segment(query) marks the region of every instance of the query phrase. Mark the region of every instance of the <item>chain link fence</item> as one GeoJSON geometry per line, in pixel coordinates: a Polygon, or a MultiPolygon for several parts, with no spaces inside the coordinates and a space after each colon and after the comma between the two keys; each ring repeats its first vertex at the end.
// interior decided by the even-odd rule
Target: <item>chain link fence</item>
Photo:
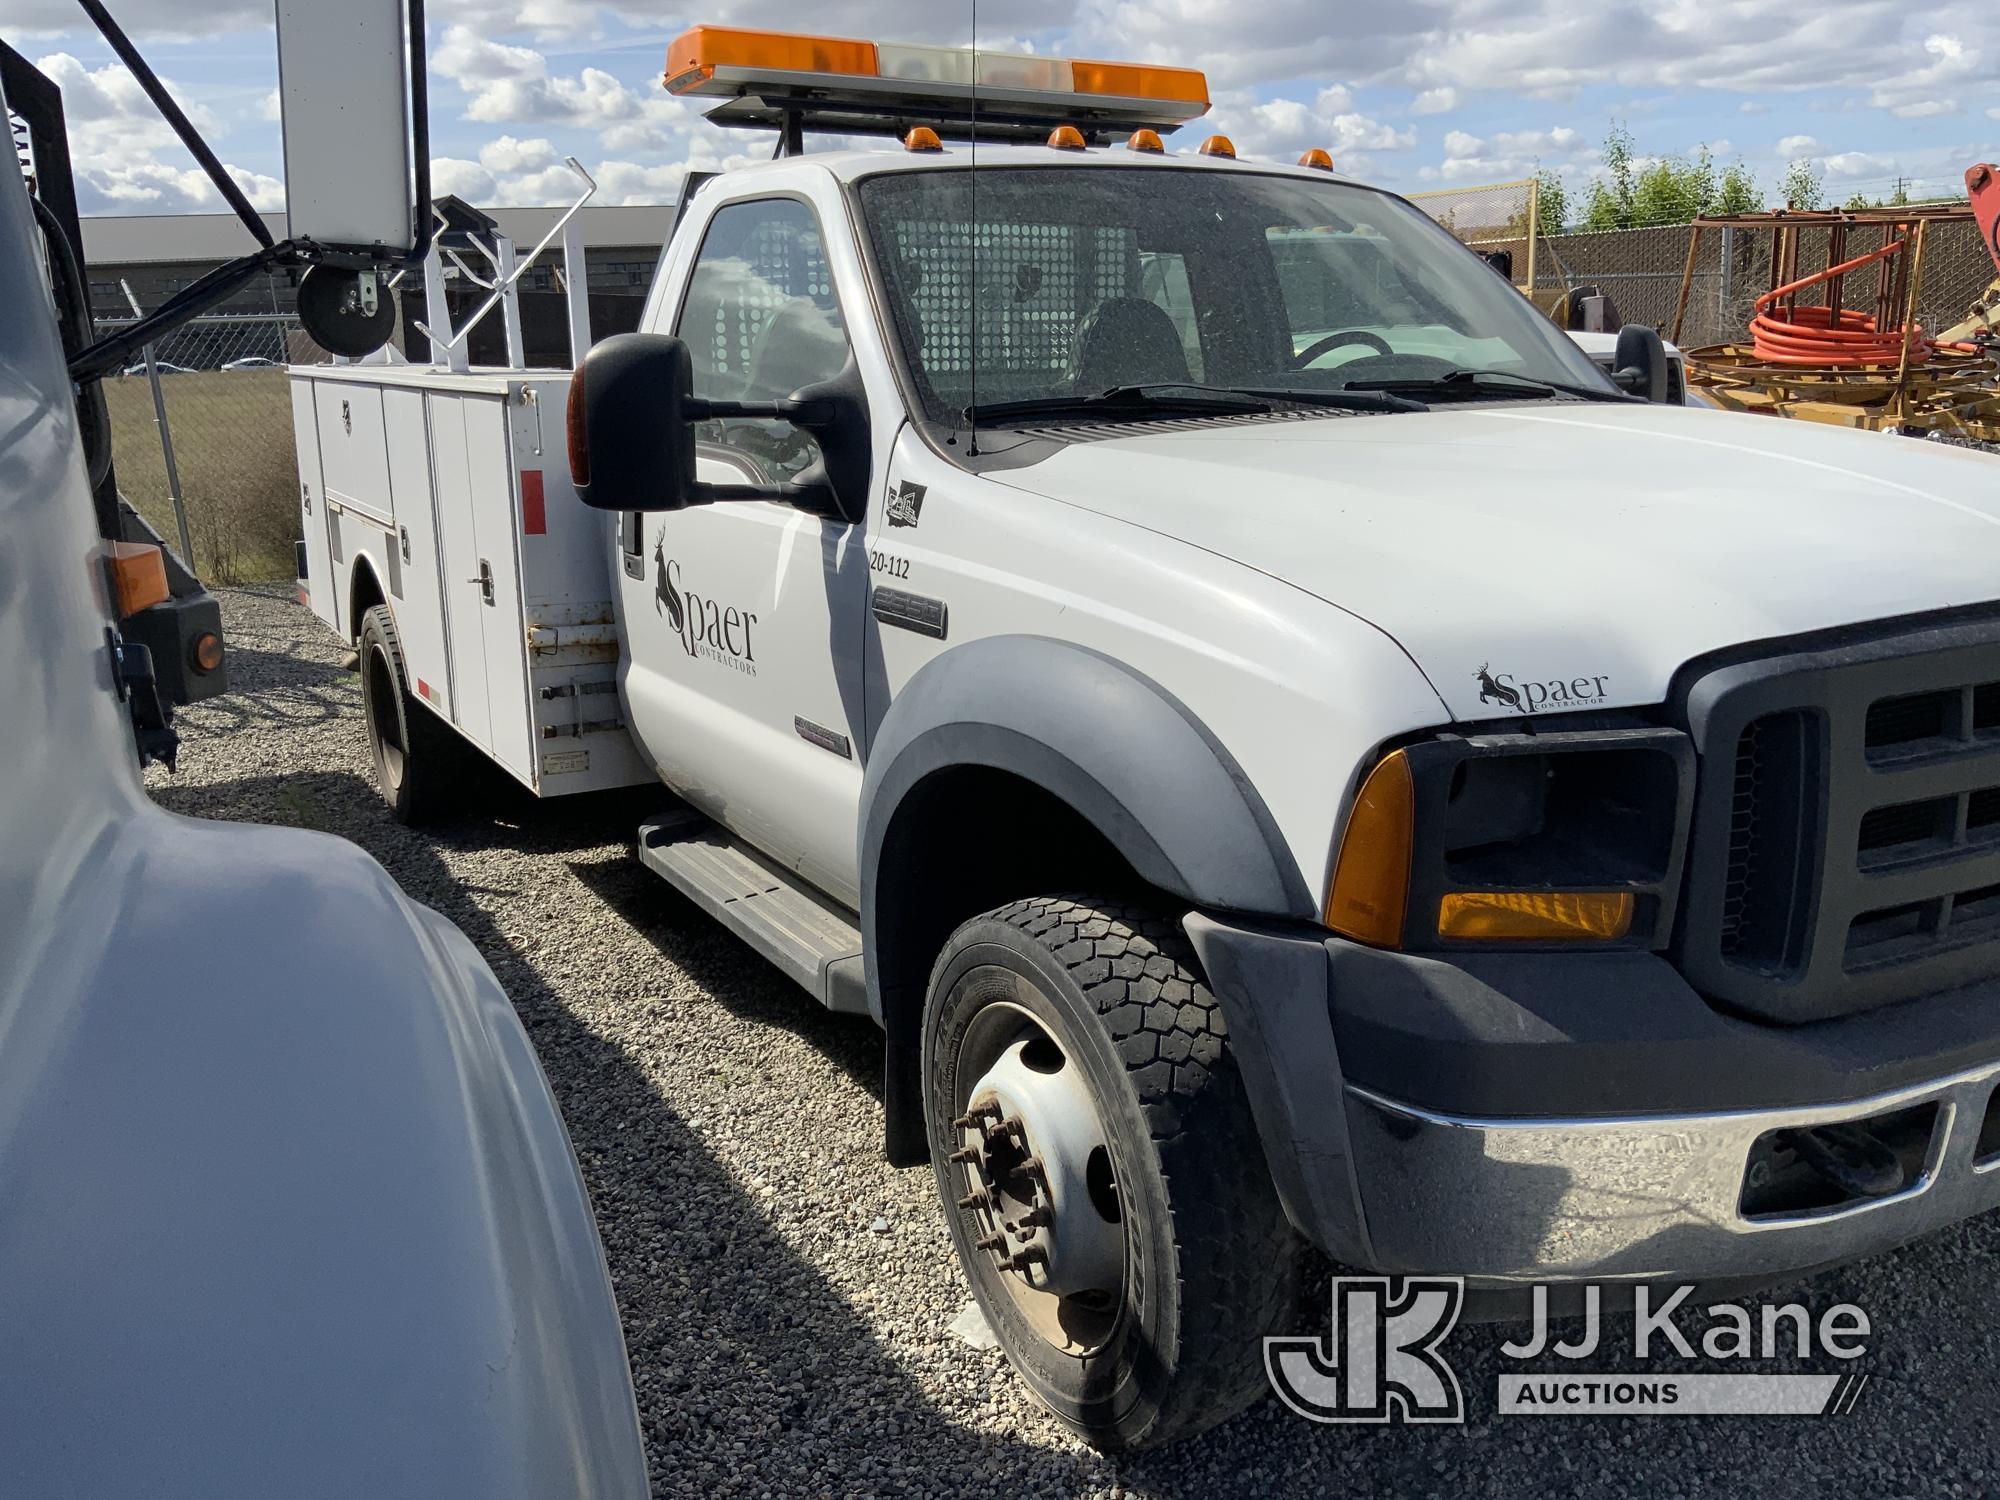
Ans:
{"type": "MultiPolygon", "coordinates": [[[[102,382],[112,426],[114,464],[121,492],[164,537],[177,537],[172,490],[176,479],[185,506],[196,574],[213,584],[292,577],[298,524],[298,481],[286,363],[316,363],[331,358],[303,333],[295,315],[204,316],[170,332],[154,348],[167,439],[142,357],[102,382]],[[174,461],[170,478],[167,441],[174,461]]],[[[129,319],[100,319],[95,327],[101,337],[131,325],[129,319]]]]}
{"type": "MultiPolygon", "coordinates": [[[[1684,277],[1690,291],[1678,342],[1688,348],[1747,342],[1755,299],[1775,286],[1772,263],[1777,236],[1770,231],[1737,226],[1703,230],[1690,264],[1691,225],[1547,236],[1540,241],[1534,299],[1546,309],[1572,288],[1594,286],[1611,298],[1622,321],[1648,324],[1671,336],[1684,277]]],[[[1958,323],[1995,277],[1995,267],[1973,222],[1933,222],[1928,227],[1917,307],[1918,324],[1932,334],[1958,323]]],[[[1828,264],[1831,232],[1827,227],[1799,227],[1795,279],[1818,272],[1828,264]]],[[[1881,284],[1873,267],[1849,275],[1842,282],[1840,304],[1849,311],[1874,313],[1881,284]]],[[[1872,225],[1850,228],[1841,260],[1850,259],[1880,247],[1885,231],[1872,225]]],[[[1817,303],[1823,294],[1812,288],[1801,299],[1817,303]]]]}
{"type": "Polygon", "coordinates": [[[1486,255],[1504,253],[1511,262],[1512,280],[1526,292],[1540,280],[1539,251],[1543,241],[1538,232],[1538,185],[1532,178],[1517,181],[1410,194],[1410,200],[1468,246],[1486,255]]]}
{"type": "MultiPolygon", "coordinates": [[[[1704,230],[1690,263],[1691,225],[1550,235],[1540,234],[1538,192],[1533,179],[1412,194],[1409,199],[1470,247],[1483,252],[1506,251],[1511,257],[1515,283],[1546,312],[1578,287],[1594,287],[1611,298],[1622,321],[1648,324],[1671,336],[1685,277],[1690,290],[1679,342],[1691,348],[1746,341],[1755,298],[1773,288],[1774,233],[1741,227],[1704,230]]],[[[1975,224],[1965,222],[1933,222],[1928,228],[1918,305],[1918,323],[1932,333],[1957,324],[1993,281],[1996,269],[1975,224]]],[[[1801,227],[1794,277],[1811,274],[1827,266],[1831,232],[1826,227],[1801,227]]],[[[1840,302],[1850,311],[1874,312],[1880,287],[1873,267],[1844,279],[1840,302]]],[[[1869,226],[1849,229],[1842,260],[1880,247],[1885,230],[1869,226]]]]}

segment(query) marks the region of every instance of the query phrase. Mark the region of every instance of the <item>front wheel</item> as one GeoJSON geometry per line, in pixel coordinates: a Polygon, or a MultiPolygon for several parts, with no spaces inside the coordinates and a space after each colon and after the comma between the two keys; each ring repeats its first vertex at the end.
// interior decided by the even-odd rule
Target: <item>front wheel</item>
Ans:
{"type": "Polygon", "coordinates": [[[1265,1392],[1262,1338],[1284,1330],[1296,1309],[1303,1246],[1278,1204],[1222,1019],[1177,923],[1154,910],[1092,897],[1049,896],[1018,902],[969,921],[952,936],[932,975],[923,1022],[924,1095],[933,1166],[962,1266],[994,1335],[1038,1398],[1085,1440],[1107,1451],[1156,1446],[1191,1436],[1243,1409],[1265,1392]]]}

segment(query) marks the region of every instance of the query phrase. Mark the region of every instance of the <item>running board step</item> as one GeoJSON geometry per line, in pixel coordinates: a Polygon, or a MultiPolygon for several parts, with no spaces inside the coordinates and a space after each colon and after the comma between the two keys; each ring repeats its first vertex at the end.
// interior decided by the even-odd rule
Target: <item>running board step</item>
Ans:
{"type": "Polygon", "coordinates": [[[868,1014],[860,932],[849,917],[826,899],[734,841],[716,825],[683,810],[646,822],[639,829],[638,854],[643,863],[785,972],[832,1011],[868,1014]]]}

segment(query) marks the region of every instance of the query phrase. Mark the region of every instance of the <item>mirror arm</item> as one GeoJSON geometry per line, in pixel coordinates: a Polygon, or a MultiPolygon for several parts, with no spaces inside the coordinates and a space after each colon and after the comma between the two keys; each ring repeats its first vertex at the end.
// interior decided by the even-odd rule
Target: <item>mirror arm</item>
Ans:
{"type": "Polygon", "coordinates": [[[698,483],[690,487],[686,502],[689,506],[747,501],[776,501],[814,514],[825,515],[838,514],[839,508],[831,486],[823,480],[809,479],[805,482],[755,483],[698,483]]]}

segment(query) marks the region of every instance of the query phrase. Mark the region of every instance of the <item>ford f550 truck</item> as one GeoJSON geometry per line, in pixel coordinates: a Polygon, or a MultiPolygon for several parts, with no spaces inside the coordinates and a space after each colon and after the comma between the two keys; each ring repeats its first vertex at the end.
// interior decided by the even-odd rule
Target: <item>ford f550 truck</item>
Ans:
{"type": "Polygon", "coordinates": [[[1022,1377],[1074,1429],[1107,1448],[1170,1441],[1230,1414],[1263,1390],[1261,1337],[1293,1327],[1301,1252],[1503,1292],[1539,1282],[1768,1279],[1880,1250],[2000,1202],[2000,464],[1989,456],[1673,405],[1657,334],[1628,329],[1609,376],[1479,259],[1408,203],[1330,169],[1239,160],[1225,140],[1169,155],[1158,136],[1206,107],[1198,73],[698,29],[672,45],[667,86],[781,135],[781,156],[704,181],[687,195],[637,333],[597,343],[575,371],[297,370],[311,601],[359,644],[386,795],[420,817],[473,744],[540,793],[657,777],[687,805],[639,830],[638,856],[830,1005],[882,1024],[887,1150],[931,1167],[967,1280],[1022,1377]],[[902,134],[888,149],[794,154],[812,129],[902,134]]]}

